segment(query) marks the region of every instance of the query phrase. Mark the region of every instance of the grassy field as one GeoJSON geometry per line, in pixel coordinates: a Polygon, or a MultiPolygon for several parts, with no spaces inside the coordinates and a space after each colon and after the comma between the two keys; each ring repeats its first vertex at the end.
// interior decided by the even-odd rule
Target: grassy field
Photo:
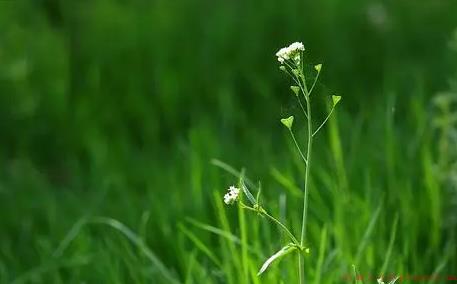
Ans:
{"type": "MultiPolygon", "coordinates": [[[[262,204],[300,235],[304,168],[279,118],[301,114],[289,89],[290,83],[280,72],[274,55],[278,48],[298,39],[305,42],[308,73],[316,63],[325,63],[316,93],[323,101],[333,93],[344,97],[325,129],[315,138],[310,185],[307,247],[311,249],[305,260],[306,283],[375,283],[379,275],[404,277],[396,283],[451,283],[446,277],[457,276],[457,124],[457,33],[457,5],[452,1],[428,1],[415,5],[406,1],[375,2],[327,0],[315,2],[284,0],[280,10],[276,1],[255,2],[217,1],[110,1],[77,2],[63,1],[0,1],[0,283],[299,283],[295,257],[287,257],[259,277],[257,273],[264,260],[288,242],[274,225],[252,213],[223,203],[223,194],[239,178],[226,169],[243,170],[253,183],[262,182],[262,204]]],[[[296,120],[297,141],[306,143],[305,123],[296,120]]],[[[325,118],[326,103],[316,104],[317,119],[325,118]]]]}

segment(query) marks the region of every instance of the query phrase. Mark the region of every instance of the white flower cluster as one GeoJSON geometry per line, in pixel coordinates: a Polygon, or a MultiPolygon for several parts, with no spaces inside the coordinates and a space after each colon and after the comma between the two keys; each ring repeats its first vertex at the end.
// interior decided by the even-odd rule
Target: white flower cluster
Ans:
{"type": "Polygon", "coordinates": [[[300,52],[305,50],[303,43],[299,42],[295,42],[293,43],[287,47],[281,48],[276,54],[280,63],[283,64],[285,60],[293,59],[296,63],[299,63],[300,59],[300,52]]]}
{"type": "Polygon", "coordinates": [[[227,193],[224,196],[224,203],[228,205],[230,205],[236,202],[238,199],[240,191],[240,189],[235,187],[236,186],[230,186],[227,193]]]}

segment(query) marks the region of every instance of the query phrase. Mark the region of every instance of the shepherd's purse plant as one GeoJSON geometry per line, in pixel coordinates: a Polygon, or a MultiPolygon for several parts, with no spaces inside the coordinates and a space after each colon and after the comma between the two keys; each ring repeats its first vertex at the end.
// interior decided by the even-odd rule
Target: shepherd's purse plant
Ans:
{"type": "Polygon", "coordinates": [[[304,73],[304,45],[300,42],[295,42],[288,46],[280,49],[276,54],[278,60],[280,64],[280,70],[289,76],[293,83],[290,88],[295,96],[306,121],[307,127],[306,152],[303,152],[293,130],[294,116],[290,116],[279,121],[287,128],[305,168],[301,233],[299,237],[295,236],[288,227],[267,211],[262,205],[259,200],[260,194],[260,187],[257,189],[256,198],[248,187],[242,173],[240,177],[237,187],[231,185],[224,197],[224,202],[228,205],[238,203],[241,208],[251,211],[266,218],[275,224],[287,235],[290,242],[268,258],[260,268],[258,274],[259,275],[265,272],[273,262],[287,255],[294,253],[298,254],[298,264],[299,284],[305,283],[304,266],[304,259],[305,255],[309,254],[310,249],[306,244],[306,238],[309,185],[309,178],[311,169],[313,138],[322,128],[328,120],[342,97],[336,95],[332,95],[331,108],[325,119],[315,128],[313,121],[313,113],[311,105],[311,99],[314,98],[313,93],[322,68],[321,64],[314,66],[315,73],[313,79],[308,81],[304,73]],[[240,197],[241,193],[245,195],[250,204],[244,203],[240,197]]]}

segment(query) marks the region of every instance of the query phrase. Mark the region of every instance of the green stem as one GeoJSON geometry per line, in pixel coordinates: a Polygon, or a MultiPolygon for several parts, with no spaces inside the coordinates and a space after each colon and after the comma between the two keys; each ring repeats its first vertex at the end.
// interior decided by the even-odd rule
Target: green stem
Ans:
{"type": "MultiPolygon", "coordinates": [[[[308,130],[307,155],[306,159],[307,161],[305,176],[305,183],[303,205],[302,225],[301,232],[300,242],[300,246],[303,247],[306,236],[307,209],[308,202],[309,180],[310,167],[311,163],[312,139],[313,134],[312,129],[312,124],[311,107],[310,103],[308,90],[306,86],[305,79],[303,73],[301,75],[303,83],[304,89],[305,90],[303,94],[305,96],[307,109],[308,119],[308,130]]],[[[303,258],[302,254],[299,254],[299,265],[300,267],[299,272],[300,284],[304,284],[305,282],[304,267],[303,258]]]]}
{"type": "Polygon", "coordinates": [[[302,111],[304,114],[307,120],[308,118],[308,116],[305,109],[304,108],[302,103],[298,95],[296,96],[299,104],[302,110],[302,111]]]}
{"type": "Polygon", "coordinates": [[[262,213],[272,221],[275,223],[285,231],[286,233],[296,245],[299,245],[299,243],[297,239],[295,237],[287,228],[287,227],[278,220],[272,216],[268,214],[265,210],[262,209],[263,212],[262,213]]]}
{"type": "Polygon", "coordinates": [[[291,135],[297,149],[302,159],[305,163],[307,165],[308,163],[306,158],[301,150],[301,148],[300,148],[298,143],[291,129],[289,129],[289,131],[291,135]]]}
{"type": "Polygon", "coordinates": [[[318,72],[310,89],[309,90],[309,95],[311,95],[311,94],[314,89],[316,83],[319,77],[320,73],[320,71],[318,71],[318,72]]]}
{"type": "Polygon", "coordinates": [[[312,135],[313,136],[315,136],[318,132],[325,124],[330,117],[333,112],[335,108],[335,106],[333,106],[330,112],[320,126],[316,129],[312,135]]]}
{"type": "Polygon", "coordinates": [[[259,206],[257,209],[252,207],[241,204],[242,208],[258,213],[265,216],[280,227],[288,236],[293,242],[294,244],[298,246],[299,244],[299,242],[295,237],[284,224],[283,224],[278,220],[269,214],[266,210],[259,206]]]}
{"type": "MultiPolygon", "coordinates": [[[[300,151],[302,158],[305,162],[306,167],[305,178],[305,183],[303,205],[302,225],[301,232],[299,247],[303,249],[306,236],[307,207],[308,203],[309,180],[311,160],[312,144],[313,133],[312,126],[311,108],[310,101],[310,91],[313,90],[320,72],[319,71],[310,90],[307,87],[305,77],[303,71],[303,54],[301,54],[301,63],[299,67],[300,69],[298,74],[295,74],[293,66],[290,66],[286,61],[286,65],[291,69],[292,74],[287,73],[293,77],[295,76],[297,78],[293,78],[299,87],[303,95],[306,102],[306,112],[304,109],[299,99],[300,105],[307,119],[308,125],[308,136],[306,158],[304,156],[300,151]]],[[[299,284],[305,284],[304,262],[304,258],[302,253],[298,253],[299,279],[299,284]]],[[[292,134],[295,144],[298,145],[293,134],[292,134]]]]}

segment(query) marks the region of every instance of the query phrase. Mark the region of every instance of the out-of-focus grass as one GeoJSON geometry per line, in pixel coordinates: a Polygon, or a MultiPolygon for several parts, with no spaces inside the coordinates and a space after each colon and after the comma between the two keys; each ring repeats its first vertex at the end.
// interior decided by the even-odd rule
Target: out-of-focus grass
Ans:
{"type": "Polygon", "coordinates": [[[303,39],[316,58],[309,58],[310,64],[324,62],[322,96],[338,91],[345,99],[328,128],[317,137],[310,195],[309,236],[310,255],[306,260],[306,279],[320,283],[337,283],[352,272],[353,263],[362,276],[386,274],[421,275],[457,273],[456,224],[447,221],[456,212],[450,203],[456,198],[435,167],[449,151],[439,152],[432,123],[435,116],[431,95],[447,89],[446,81],[456,68],[455,55],[447,51],[447,42],[455,25],[457,8],[453,1],[426,1],[415,6],[404,2],[326,1],[315,2],[283,1],[279,10],[277,1],[253,2],[155,1],[150,2],[94,1],[89,3],[65,1],[1,1],[0,8],[0,283],[35,283],[169,283],[162,270],[144,251],[154,254],[173,278],[185,283],[290,283],[296,282],[295,261],[286,259],[259,279],[256,274],[268,251],[276,251],[282,243],[274,227],[255,217],[222,205],[223,191],[237,179],[209,163],[215,157],[238,168],[247,167],[247,174],[255,182],[261,179],[265,204],[297,231],[300,227],[301,199],[292,197],[302,188],[303,169],[277,119],[297,111],[273,57],[275,50],[290,41],[303,39]],[[113,228],[100,224],[84,224],[62,251],[58,248],[78,220],[90,220],[101,215],[123,222],[147,246],[147,250],[113,228]],[[224,232],[217,234],[188,221],[187,216],[224,232]]]}
{"type": "MultiPolygon", "coordinates": [[[[237,209],[223,206],[221,195],[225,186],[237,179],[210,165],[208,156],[225,157],[229,161],[238,157],[239,151],[233,145],[243,148],[243,157],[253,168],[251,178],[262,180],[268,208],[284,215],[284,220],[298,230],[300,219],[299,212],[300,199],[288,198],[284,212],[280,213],[279,198],[286,192],[268,171],[274,165],[298,187],[302,176],[301,170],[291,158],[286,134],[275,128],[276,141],[262,139],[263,151],[250,142],[240,146],[235,140],[222,142],[207,132],[208,126],[199,129],[194,129],[195,140],[180,159],[172,156],[159,166],[150,168],[149,176],[154,185],[146,185],[144,192],[136,192],[113,181],[102,188],[82,192],[54,187],[43,180],[39,173],[32,175],[24,164],[17,163],[9,176],[2,179],[2,240],[1,244],[3,280],[8,282],[16,278],[48,282],[85,280],[89,282],[169,282],[160,277],[160,272],[143,253],[141,248],[131,244],[122,234],[105,227],[94,225],[83,227],[61,255],[55,257],[54,252],[73,224],[82,216],[104,215],[112,217],[128,224],[132,230],[141,236],[152,251],[179,279],[188,283],[217,282],[240,283],[278,283],[279,278],[291,283],[296,276],[294,262],[286,260],[259,280],[255,274],[264,257],[264,252],[277,249],[281,243],[275,228],[251,215],[242,216],[246,228],[244,233],[235,217],[237,209]],[[189,215],[235,236],[240,242],[201,229],[186,220],[189,215]],[[213,145],[226,146],[226,151],[211,151],[213,145]],[[202,169],[190,165],[201,164],[202,169]]],[[[310,225],[309,244],[313,251],[306,261],[306,272],[310,280],[320,275],[321,283],[341,282],[343,276],[350,273],[352,264],[356,264],[362,275],[381,273],[384,267],[387,274],[431,274],[442,265],[441,275],[452,273],[456,263],[455,240],[451,238],[451,228],[443,227],[444,215],[453,213],[442,209],[449,197],[436,179],[430,154],[434,144],[424,136],[407,132],[417,127],[399,129],[393,121],[398,121],[398,113],[380,104],[372,110],[373,114],[393,118],[376,121],[360,118],[354,121],[343,110],[338,113],[339,121],[333,120],[330,132],[343,133],[344,128],[350,128],[353,135],[327,135],[318,137],[316,161],[310,198],[310,225]],[[343,153],[342,164],[343,173],[339,173],[337,157],[343,153]],[[388,161],[385,157],[387,151],[395,152],[388,161]],[[340,143],[342,148],[339,155],[336,145],[340,143]]],[[[417,122],[423,120],[408,114],[401,118],[417,122]]],[[[264,138],[256,134],[252,139],[264,138]]]]}

